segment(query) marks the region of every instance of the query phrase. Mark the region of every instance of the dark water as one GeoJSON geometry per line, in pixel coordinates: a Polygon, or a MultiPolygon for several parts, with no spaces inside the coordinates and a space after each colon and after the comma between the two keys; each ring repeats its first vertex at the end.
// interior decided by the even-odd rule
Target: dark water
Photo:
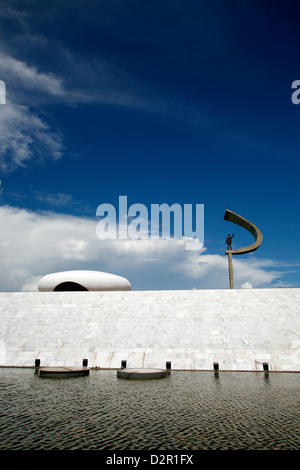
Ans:
{"type": "Polygon", "coordinates": [[[117,378],[116,371],[92,371],[88,377],[57,379],[40,378],[30,369],[5,369],[0,369],[0,450],[147,450],[298,450],[300,446],[300,373],[270,373],[268,378],[262,373],[220,372],[218,377],[212,372],[172,372],[168,378],[151,380],[126,380],[117,378]]]}

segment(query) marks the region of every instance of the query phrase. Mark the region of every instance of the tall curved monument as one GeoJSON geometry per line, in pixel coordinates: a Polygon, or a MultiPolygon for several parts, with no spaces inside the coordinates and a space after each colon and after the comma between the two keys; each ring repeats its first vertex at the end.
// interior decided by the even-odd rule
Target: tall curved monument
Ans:
{"type": "Polygon", "coordinates": [[[223,219],[232,222],[244,228],[250,232],[254,236],[255,242],[252,244],[243,248],[232,250],[231,247],[231,240],[233,236],[228,235],[226,242],[230,249],[227,249],[225,253],[228,255],[229,274],[230,288],[232,289],[234,288],[233,275],[232,259],[232,255],[239,255],[249,253],[255,251],[259,247],[262,242],[263,238],[262,233],[258,228],[258,227],[251,222],[237,214],[227,209],[223,219]]]}

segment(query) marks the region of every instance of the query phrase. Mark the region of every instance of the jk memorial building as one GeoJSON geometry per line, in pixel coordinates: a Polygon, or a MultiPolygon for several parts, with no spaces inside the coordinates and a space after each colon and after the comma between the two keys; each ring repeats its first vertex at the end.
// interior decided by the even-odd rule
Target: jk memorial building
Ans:
{"type": "Polygon", "coordinates": [[[300,288],[235,289],[233,281],[232,256],[255,250],[261,244],[262,236],[258,228],[245,219],[230,211],[226,211],[225,219],[242,226],[251,232],[255,240],[252,246],[236,250],[227,249],[229,272],[229,289],[215,290],[179,290],[133,291],[128,280],[118,275],[94,271],[71,271],[47,274],[40,279],[37,292],[0,292],[1,329],[0,334],[0,366],[15,367],[34,367],[35,361],[39,360],[41,365],[51,367],[55,366],[72,367],[82,364],[83,359],[87,360],[89,368],[118,369],[124,360],[129,368],[165,368],[167,363],[174,370],[211,370],[215,368],[226,371],[279,371],[300,372],[300,288]]]}

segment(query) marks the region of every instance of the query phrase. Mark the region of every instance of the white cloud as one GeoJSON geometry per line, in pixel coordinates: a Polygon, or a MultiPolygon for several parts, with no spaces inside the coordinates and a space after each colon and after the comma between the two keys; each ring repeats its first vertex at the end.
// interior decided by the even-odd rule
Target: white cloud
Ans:
{"type": "MultiPolygon", "coordinates": [[[[201,252],[185,250],[185,240],[99,240],[96,235],[96,227],[98,220],[52,213],[36,213],[10,206],[1,206],[0,211],[0,254],[1,258],[0,291],[9,291],[36,290],[38,281],[45,274],[62,270],[77,269],[93,269],[122,275],[129,279],[134,289],[161,289],[228,288],[228,269],[226,257],[207,254],[204,248],[201,252]]],[[[255,266],[255,258],[248,261],[234,261],[235,288],[245,287],[245,283],[250,283],[255,287],[269,286],[274,280],[279,280],[282,273],[274,271],[268,272],[269,260],[259,262],[260,266],[255,266]]]]}
{"type": "Polygon", "coordinates": [[[62,79],[50,73],[39,72],[35,66],[30,66],[24,62],[2,53],[0,56],[0,68],[1,72],[6,78],[6,83],[12,87],[16,87],[16,86],[37,91],[41,91],[49,95],[60,97],[67,95],[63,85],[62,79]]]}
{"type": "Polygon", "coordinates": [[[44,120],[26,106],[21,106],[17,104],[8,103],[1,106],[0,119],[0,168],[5,173],[9,173],[19,167],[24,167],[29,161],[47,158],[58,159],[62,156],[62,139],[57,131],[52,131],[44,120]]]}
{"type": "Polygon", "coordinates": [[[45,107],[41,110],[41,105],[52,103],[54,99],[65,104],[72,103],[80,98],[80,93],[67,89],[62,78],[52,73],[40,71],[35,65],[30,65],[7,54],[0,53],[0,74],[6,85],[6,104],[1,106],[0,111],[0,169],[5,173],[9,173],[20,167],[26,166],[33,161],[55,160],[61,158],[64,150],[60,131],[53,128],[45,107]]]}
{"type": "MultiPolygon", "coordinates": [[[[50,122],[46,106],[54,102],[70,106],[86,103],[103,104],[153,112],[163,116],[167,116],[182,120],[182,116],[188,116],[193,121],[196,113],[197,126],[202,119],[202,126],[207,120],[206,114],[201,116],[190,109],[183,110],[183,105],[172,98],[167,98],[134,76],[117,63],[113,63],[97,55],[86,57],[79,55],[55,39],[31,33],[28,26],[23,33],[15,38],[16,58],[11,51],[7,54],[5,40],[1,40],[0,67],[0,78],[6,82],[6,105],[1,106],[0,135],[0,167],[3,172],[9,173],[20,167],[28,166],[32,161],[38,158],[53,160],[61,157],[63,153],[62,135],[50,122]],[[38,51],[40,55],[46,54],[49,58],[47,66],[53,71],[46,71],[32,63],[17,58],[21,46],[26,48],[25,56],[32,57],[31,50],[38,51]]],[[[14,15],[14,11],[8,8],[5,15],[14,15]]]]}
{"type": "Polygon", "coordinates": [[[13,8],[7,3],[5,4],[2,2],[0,13],[0,17],[15,20],[20,23],[24,26],[26,26],[26,19],[27,15],[25,11],[24,10],[20,11],[17,10],[13,8]]]}
{"type": "MultiPolygon", "coordinates": [[[[33,160],[51,160],[61,158],[63,154],[63,142],[61,132],[57,129],[53,129],[45,105],[52,104],[54,100],[65,105],[72,105],[95,102],[128,107],[139,109],[153,107],[153,99],[145,99],[145,92],[142,86],[122,71],[98,58],[87,61],[81,57],[77,58],[70,51],[66,51],[62,45],[58,44],[56,50],[60,60],[64,65],[61,71],[63,76],[48,72],[41,71],[35,66],[4,53],[0,53],[0,78],[4,80],[6,87],[6,104],[0,107],[0,168],[4,173],[9,173],[20,167],[28,166],[33,160]]],[[[42,47],[46,52],[48,40],[42,47]]]]}
{"type": "Polygon", "coordinates": [[[53,129],[45,108],[40,112],[40,104],[52,103],[54,99],[65,102],[69,99],[69,93],[64,86],[63,79],[53,74],[40,71],[36,67],[2,52],[0,56],[0,74],[6,85],[6,104],[1,106],[0,111],[0,168],[4,173],[9,173],[20,167],[26,166],[33,161],[55,160],[62,157],[63,151],[62,137],[58,129],[53,129]]]}
{"type": "Polygon", "coordinates": [[[253,288],[252,284],[247,281],[245,283],[241,285],[241,288],[245,289],[252,288],[253,288]]]}

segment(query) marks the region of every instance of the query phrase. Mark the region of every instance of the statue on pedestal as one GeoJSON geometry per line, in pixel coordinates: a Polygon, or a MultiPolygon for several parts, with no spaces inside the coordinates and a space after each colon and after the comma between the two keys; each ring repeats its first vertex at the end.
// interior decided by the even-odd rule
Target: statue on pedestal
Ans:
{"type": "Polygon", "coordinates": [[[224,243],[227,243],[227,250],[231,250],[232,248],[232,239],[234,236],[234,232],[233,235],[228,234],[227,239],[226,237],[226,242],[224,243]]]}

